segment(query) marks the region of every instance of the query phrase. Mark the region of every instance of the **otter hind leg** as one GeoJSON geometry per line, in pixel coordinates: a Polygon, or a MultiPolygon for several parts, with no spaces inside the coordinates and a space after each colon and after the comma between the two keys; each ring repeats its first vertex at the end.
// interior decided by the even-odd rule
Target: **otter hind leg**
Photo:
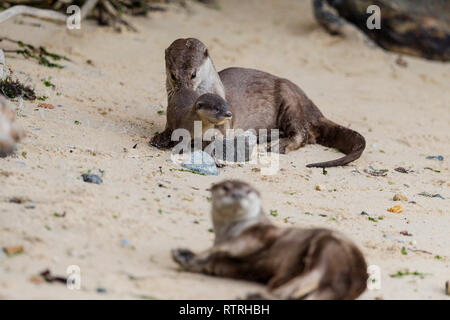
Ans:
{"type": "Polygon", "coordinates": [[[321,279],[322,279],[323,273],[320,269],[313,269],[307,273],[296,277],[290,280],[284,284],[271,290],[271,294],[281,299],[287,300],[296,299],[303,299],[307,297],[316,291],[319,287],[321,279]]]}
{"type": "Polygon", "coordinates": [[[306,141],[303,134],[299,132],[299,133],[294,135],[294,136],[287,138],[285,137],[278,140],[274,142],[270,142],[268,145],[267,150],[269,152],[277,152],[281,154],[286,154],[290,152],[291,151],[296,150],[300,148],[306,144],[306,141]]]}

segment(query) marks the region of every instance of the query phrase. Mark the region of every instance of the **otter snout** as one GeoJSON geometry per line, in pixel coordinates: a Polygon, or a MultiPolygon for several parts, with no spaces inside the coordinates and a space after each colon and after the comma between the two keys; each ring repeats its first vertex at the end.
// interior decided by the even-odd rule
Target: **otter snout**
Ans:
{"type": "Polygon", "coordinates": [[[227,111],[224,113],[224,117],[227,118],[232,118],[232,112],[231,111],[227,111]]]}

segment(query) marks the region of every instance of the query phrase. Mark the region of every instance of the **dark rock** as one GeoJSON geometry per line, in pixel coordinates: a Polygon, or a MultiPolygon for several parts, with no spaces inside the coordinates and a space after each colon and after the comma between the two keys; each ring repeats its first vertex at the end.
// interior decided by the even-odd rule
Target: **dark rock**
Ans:
{"type": "Polygon", "coordinates": [[[98,175],[92,174],[82,174],[83,181],[89,183],[99,184],[103,183],[103,181],[98,175]]]}

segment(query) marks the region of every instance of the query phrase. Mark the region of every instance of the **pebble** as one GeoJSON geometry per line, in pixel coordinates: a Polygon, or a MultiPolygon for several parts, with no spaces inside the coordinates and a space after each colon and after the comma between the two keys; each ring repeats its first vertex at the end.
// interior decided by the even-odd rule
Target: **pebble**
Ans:
{"type": "Polygon", "coordinates": [[[218,170],[214,160],[210,155],[205,152],[201,150],[196,150],[190,154],[190,159],[182,163],[182,167],[200,174],[211,175],[218,175],[218,170]]]}
{"type": "Polygon", "coordinates": [[[409,170],[408,170],[403,167],[398,167],[394,169],[396,171],[402,173],[407,173],[405,174],[409,173],[409,170]]]}
{"type": "Polygon", "coordinates": [[[24,252],[24,247],[20,245],[15,245],[17,246],[4,247],[3,249],[4,253],[8,256],[11,256],[20,254],[24,252]]]}
{"type": "Polygon", "coordinates": [[[323,191],[324,190],[322,186],[320,185],[316,185],[315,188],[315,190],[319,191],[323,191]]]}
{"type": "Polygon", "coordinates": [[[439,156],[427,156],[426,159],[433,159],[441,161],[445,160],[443,159],[445,158],[441,155],[437,155],[439,156]]]}
{"type": "Polygon", "coordinates": [[[39,106],[38,107],[46,109],[54,109],[54,106],[52,104],[42,103],[37,105],[39,106]]]}
{"type": "Polygon", "coordinates": [[[106,289],[101,287],[97,287],[99,288],[96,288],[97,293],[106,293],[106,289]]]}
{"type": "Polygon", "coordinates": [[[387,211],[395,213],[399,213],[403,212],[403,209],[401,205],[397,205],[391,208],[387,209],[387,211]]]}
{"type": "Polygon", "coordinates": [[[395,194],[393,198],[394,201],[408,201],[407,197],[402,194],[398,193],[399,194],[395,194]]]}
{"type": "Polygon", "coordinates": [[[442,195],[438,194],[431,194],[427,192],[422,192],[418,194],[426,197],[439,198],[444,200],[445,199],[442,195]]]}
{"type": "Polygon", "coordinates": [[[99,184],[103,183],[103,181],[98,175],[92,174],[83,174],[82,177],[84,182],[90,183],[99,184]]]}
{"type": "Polygon", "coordinates": [[[361,215],[365,215],[368,216],[369,214],[367,212],[363,211],[362,210],[361,215]]]}

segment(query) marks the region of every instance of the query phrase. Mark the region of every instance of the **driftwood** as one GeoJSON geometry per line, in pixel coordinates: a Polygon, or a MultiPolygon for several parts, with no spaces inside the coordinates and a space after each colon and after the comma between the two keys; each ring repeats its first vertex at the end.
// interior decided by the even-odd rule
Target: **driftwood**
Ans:
{"type": "Polygon", "coordinates": [[[372,40],[384,49],[400,53],[423,57],[429,59],[445,61],[450,61],[450,0],[323,0],[313,0],[315,17],[321,25],[325,27],[327,31],[333,34],[339,34],[344,21],[343,19],[353,24],[366,34],[372,40]],[[377,5],[381,10],[380,20],[381,24],[380,29],[368,29],[367,21],[373,12],[367,13],[367,8],[372,5],[377,5]]]}
{"type": "MultiPolygon", "coordinates": [[[[39,18],[48,19],[61,22],[65,22],[67,18],[67,15],[53,10],[43,9],[22,5],[16,5],[11,7],[0,13],[0,23],[1,23],[15,16],[20,15],[28,15],[33,16],[39,18]]],[[[99,0],[88,0],[82,7],[80,12],[81,16],[82,21],[87,15],[95,6],[99,0]]]]}
{"type": "Polygon", "coordinates": [[[66,11],[68,7],[74,4],[78,4],[83,3],[81,10],[81,21],[89,15],[97,19],[99,25],[111,25],[120,31],[120,25],[125,25],[129,30],[137,31],[134,27],[122,17],[124,14],[137,15],[144,15],[151,11],[161,11],[166,10],[162,7],[153,4],[159,0],[98,0],[76,1],[46,0],[48,1],[24,0],[7,0],[0,3],[0,9],[7,8],[0,13],[0,23],[4,22],[12,17],[19,15],[28,15],[40,18],[61,22],[65,22],[68,16],[66,11]]]}

